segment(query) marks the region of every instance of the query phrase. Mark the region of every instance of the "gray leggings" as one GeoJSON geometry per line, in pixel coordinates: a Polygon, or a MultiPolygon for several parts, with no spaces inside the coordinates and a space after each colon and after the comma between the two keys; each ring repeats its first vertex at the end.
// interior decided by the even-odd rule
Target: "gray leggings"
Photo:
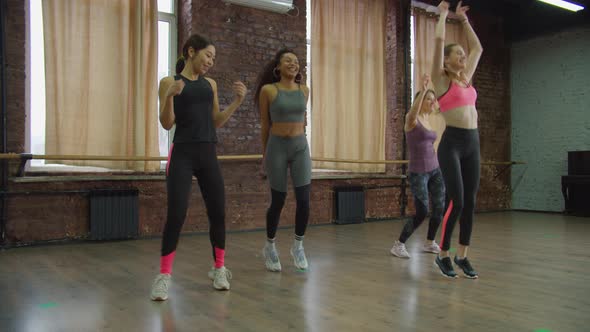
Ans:
{"type": "Polygon", "coordinates": [[[300,187],[311,183],[311,159],[307,139],[305,135],[290,137],[282,137],[270,135],[267,145],[265,166],[271,189],[281,192],[287,192],[287,182],[288,171],[289,164],[292,181],[294,187],[300,187]]]}

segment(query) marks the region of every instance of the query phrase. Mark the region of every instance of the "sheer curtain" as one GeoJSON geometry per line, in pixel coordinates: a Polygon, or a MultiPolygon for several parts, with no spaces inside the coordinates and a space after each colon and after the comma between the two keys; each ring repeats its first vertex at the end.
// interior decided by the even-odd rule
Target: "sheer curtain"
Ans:
{"type": "MultiPolygon", "coordinates": [[[[43,5],[46,76],[46,154],[138,156],[159,156],[158,142],[157,77],[157,0],[44,0],[43,5]]],[[[72,165],[98,166],[116,169],[130,169],[140,171],[153,171],[159,169],[159,162],[91,161],[59,161],[72,165]]]]}
{"type": "MultiPolygon", "coordinates": [[[[362,160],[385,159],[385,114],[386,110],[385,77],[385,0],[312,0],[312,22],[311,45],[312,132],[311,151],[314,157],[362,160]]],[[[361,172],[384,172],[384,165],[323,162],[314,162],[314,167],[361,172]]]]}

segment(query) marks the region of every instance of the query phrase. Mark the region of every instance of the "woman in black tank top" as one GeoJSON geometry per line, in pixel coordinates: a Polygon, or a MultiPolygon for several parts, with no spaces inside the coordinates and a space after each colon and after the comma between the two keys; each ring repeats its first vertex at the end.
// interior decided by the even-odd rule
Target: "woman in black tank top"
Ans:
{"type": "Polygon", "coordinates": [[[159,93],[160,101],[160,121],[163,127],[168,130],[177,125],[170,152],[166,171],[168,204],[167,219],[163,234],[160,265],[160,272],[153,283],[151,295],[151,300],[166,300],[171,276],[173,262],[180,232],[186,216],[191,189],[193,175],[197,178],[201,193],[205,202],[210,228],[209,232],[214,261],[214,266],[208,274],[217,290],[226,290],[230,288],[229,281],[231,274],[224,266],[225,245],[225,206],[224,185],[216,154],[215,144],[217,140],[215,129],[223,125],[240,105],[246,95],[246,88],[242,82],[235,82],[232,88],[236,97],[224,112],[220,112],[216,82],[203,75],[213,66],[215,59],[215,48],[210,41],[199,35],[192,35],[185,44],[176,68],[177,75],[164,78],[160,83],[159,93]]]}

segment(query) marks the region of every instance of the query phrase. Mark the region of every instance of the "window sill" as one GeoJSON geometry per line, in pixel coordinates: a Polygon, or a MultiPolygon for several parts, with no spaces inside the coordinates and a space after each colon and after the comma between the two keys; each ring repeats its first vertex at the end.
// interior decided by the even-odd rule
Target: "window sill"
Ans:
{"type": "Polygon", "coordinates": [[[361,179],[405,179],[406,176],[397,174],[391,175],[386,174],[382,173],[349,173],[341,174],[327,173],[329,174],[321,173],[317,173],[313,172],[312,175],[312,180],[338,180],[361,179]]]}
{"type": "MultiPolygon", "coordinates": [[[[69,166],[57,165],[44,165],[42,166],[29,166],[23,177],[13,177],[9,180],[14,183],[60,182],[81,182],[104,181],[165,181],[165,168],[158,172],[138,172],[130,170],[118,170],[96,167],[69,166]]],[[[405,179],[406,176],[398,174],[372,173],[359,173],[344,171],[332,170],[314,169],[312,173],[312,180],[316,181],[331,180],[373,179],[405,179]]]]}

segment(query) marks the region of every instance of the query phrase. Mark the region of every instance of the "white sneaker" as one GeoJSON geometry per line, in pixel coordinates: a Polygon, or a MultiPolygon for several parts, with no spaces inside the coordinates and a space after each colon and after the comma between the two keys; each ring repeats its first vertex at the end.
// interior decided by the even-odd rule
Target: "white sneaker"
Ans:
{"type": "Polygon", "coordinates": [[[213,267],[208,273],[208,277],[213,281],[213,287],[218,290],[230,290],[230,285],[228,280],[232,280],[232,275],[229,269],[224,266],[218,269],[213,267]]]}
{"type": "Polygon", "coordinates": [[[390,251],[392,255],[402,258],[410,258],[410,256],[406,249],[405,244],[400,242],[399,240],[396,240],[393,246],[390,251]]]}
{"type": "Polygon", "coordinates": [[[291,254],[294,260],[294,263],[295,267],[301,270],[307,270],[308,268],[308,264],[304,250],[302,246],[298,248],[296,248],[292,247],[290,251],[291,254]]]}
{"type": "Polygon", "coordinates": [[[265,264],[268,271],[275,272],[280,272],[282,268],[281,269],[281,265],[278,253],[275,247],[268,244],[266,244],[263,249],[262,252],[265,259],[265,264]]]}
{"type": "Polygon", "coordinates": [[[155,279],[152,286],[150,299],[154,301],[163,301],[167,300],[168,296],[168,289],[170,282],[171,278],[171,274],[158,274],[155,279]]]}
{"type": "Polygon", "coordinates": [[[437,254],[440,253],[441,250],[438,244],[434,241],[426,243],[425,243],[423,247],[423,251],[425,252],[437,254]]]}

